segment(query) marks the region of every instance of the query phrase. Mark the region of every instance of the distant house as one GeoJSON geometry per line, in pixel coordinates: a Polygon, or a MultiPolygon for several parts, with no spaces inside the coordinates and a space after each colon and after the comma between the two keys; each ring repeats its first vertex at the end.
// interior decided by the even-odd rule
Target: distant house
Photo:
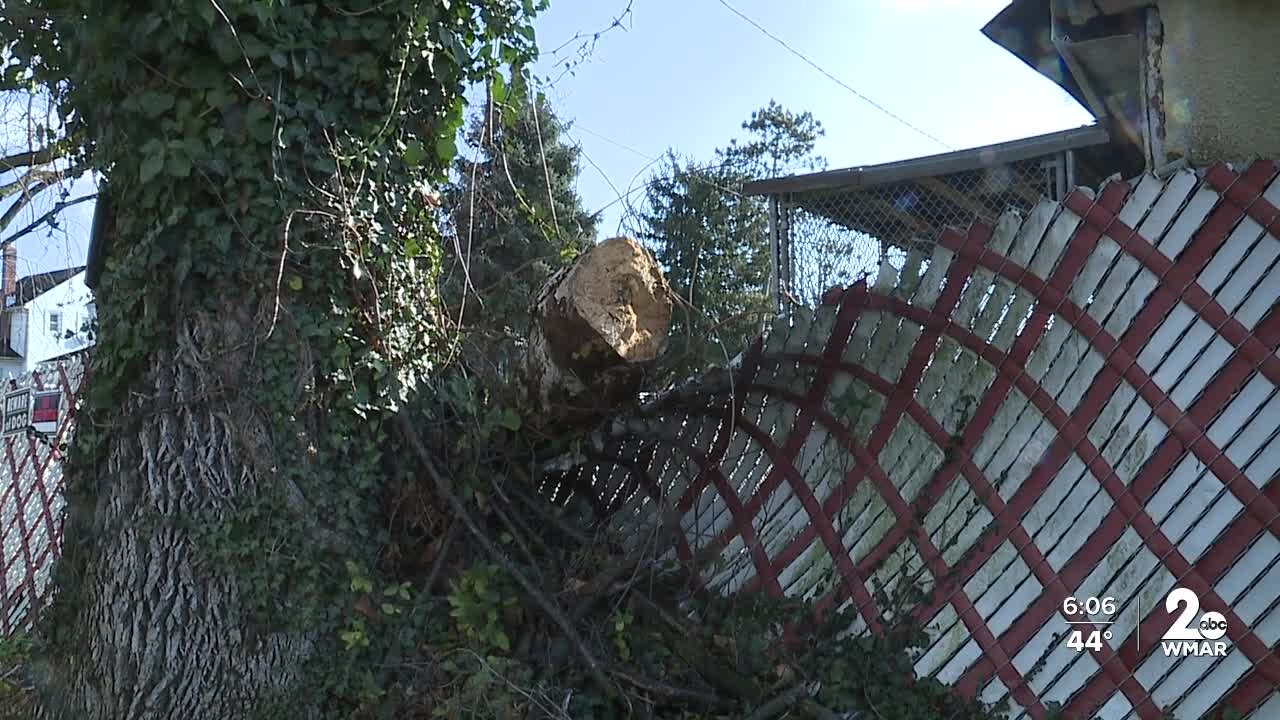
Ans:
{"type": "Polygon", "coordinates": [[[6,377],[14,377],[33,370],[39,364],[91,346],[93,342],[90,326],[96,315],[92,291],[85,285],[85,267],[81,266],[17,277],[17,250],[10,244],[4,248],[1,284],[3,294],[3,308],[0,312],[0,370],[6,377]]]}

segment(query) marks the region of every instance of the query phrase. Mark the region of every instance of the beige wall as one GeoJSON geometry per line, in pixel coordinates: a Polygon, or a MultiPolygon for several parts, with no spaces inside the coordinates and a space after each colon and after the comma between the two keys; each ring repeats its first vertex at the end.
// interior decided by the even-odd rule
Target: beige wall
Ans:
{"type": "Polygon", "coordinates": [[[1161,55],[1165,116],[1166,155],[1170,158],[1188,157],[1194,165],[1203,165],[1221,160],[1238,161],[1261,157],[1280,157],[1280,0],[1160,0],[1158,5],[1164,28],[1164,45],[1161,55]]]}

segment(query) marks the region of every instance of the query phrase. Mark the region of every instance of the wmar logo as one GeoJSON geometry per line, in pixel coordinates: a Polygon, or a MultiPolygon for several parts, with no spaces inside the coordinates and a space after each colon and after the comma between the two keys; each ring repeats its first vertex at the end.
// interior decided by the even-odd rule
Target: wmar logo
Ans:
{"type": "Polygon", "coordinates": [[[1161,640],[1162,653],[1167,657],[1205,656],[1225,657],[1228,641],[1220,640],[1226,634],[1227,626],[1225,617],[1214,610],[1199,616],[1198,622],[1194,622],[1200,610],[1200,601],[1195,592],[1186,588],[1175,588],[1165,600],[1166,612],[1175,613],[1181,606],[1181,612],[1161,640]]]}

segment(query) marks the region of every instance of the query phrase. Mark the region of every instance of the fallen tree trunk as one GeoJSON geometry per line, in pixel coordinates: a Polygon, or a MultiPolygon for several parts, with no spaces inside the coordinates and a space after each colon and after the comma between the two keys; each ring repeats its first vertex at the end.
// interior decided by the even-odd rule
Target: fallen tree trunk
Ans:
{"type": "Polygon", "coordinates": [[[524,359],[523,377],[530,404],[538,413],[538,424],[562,424],[589,419],[617,409],[637,392],[645,367],[659,357],[667,344],[672,312],[672,294],[654,256],[634,240],[620,236],[600,243],[548,279],[534,300],[528,350],[524,359]]]}

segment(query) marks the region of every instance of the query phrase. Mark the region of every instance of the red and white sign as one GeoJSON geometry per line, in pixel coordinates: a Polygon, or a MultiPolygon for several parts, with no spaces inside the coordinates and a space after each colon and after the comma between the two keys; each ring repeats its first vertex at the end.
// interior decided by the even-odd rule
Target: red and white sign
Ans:
{"type": "Polygon", "coordinates": [[[31,423],[35,431],[45,434],[52,434],[57,432],[61,403],[62,393],[56,390],[35,393],[32,400],[31,423]]]}

